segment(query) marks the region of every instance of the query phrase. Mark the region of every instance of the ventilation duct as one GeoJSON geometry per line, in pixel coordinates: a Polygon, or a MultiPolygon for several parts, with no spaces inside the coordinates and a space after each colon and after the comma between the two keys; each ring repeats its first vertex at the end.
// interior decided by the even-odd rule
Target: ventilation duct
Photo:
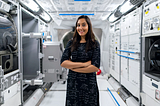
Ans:
{"type": "Polygon", "coordinates": [[[145,0],[130,0],[130,3],[133,5],[139,4],[140,3],[144,1],[145,0]]]}

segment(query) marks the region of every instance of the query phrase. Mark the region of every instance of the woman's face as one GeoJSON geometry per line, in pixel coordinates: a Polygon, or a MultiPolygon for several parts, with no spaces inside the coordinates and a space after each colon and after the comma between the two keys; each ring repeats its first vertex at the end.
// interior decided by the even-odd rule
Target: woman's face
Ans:
{"type": "Polygon", "coordinates": [[[85,19],[83,18],[82,18],[78,20],[77,24],[77,28],[76,29],[78,33],[81,37],[83,37],[87,34],[88,30],[88,25],[85,19]]]}

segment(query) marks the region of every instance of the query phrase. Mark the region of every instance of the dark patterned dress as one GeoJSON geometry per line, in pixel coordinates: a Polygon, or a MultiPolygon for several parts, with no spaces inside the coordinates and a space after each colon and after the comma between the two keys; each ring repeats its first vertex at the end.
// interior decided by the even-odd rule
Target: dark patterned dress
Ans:
{"type": "MultiPolygon", "coordinates": [[[[97,84],[96,75],[96,73],[95,72],[91,73],[81,73],[75,72],[71,70],[69,70],[67,82],[67,86],[66,101],[66,106],[99,106],[99,92],[97,84]]],[[[64,52],[61,59],[61,63],[66,60],[69,60],[71,57],[71,61],[76,62],[86,62],[90,60],[91,60],[91,64],[99,68],[100,64],[100,47],[98,42],[96,41],[98,45],[97,46],[97,47],[92,49],[87,52],[85,52],[85,49],[86,43],[80,43],[79,47],[75,51],[71,52],[71,48],[70,47],[72,43],[72,41],[71,39],[68,43],[64,52]]]]}

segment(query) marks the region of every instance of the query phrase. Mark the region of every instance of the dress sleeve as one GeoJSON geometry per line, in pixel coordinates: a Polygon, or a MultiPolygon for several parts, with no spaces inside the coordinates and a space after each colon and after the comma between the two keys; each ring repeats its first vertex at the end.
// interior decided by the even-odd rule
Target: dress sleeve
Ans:
{"type": "Polygon", "coordinates": [[[60,64],[62,64],[63,61],[68,60],[70,59],[71,53],[71,47],[70,47],[72,43],[71,39],[67,44],[65,49],[62,55],[60,64]]]}
{"type": "Polygon", "coordinates": [[[92,57],[91,62],[91,64],[97,67],[98,69],[100,66],[100,45],[97,40],[97,44],[96,48],[94,48],[92,57]]]}

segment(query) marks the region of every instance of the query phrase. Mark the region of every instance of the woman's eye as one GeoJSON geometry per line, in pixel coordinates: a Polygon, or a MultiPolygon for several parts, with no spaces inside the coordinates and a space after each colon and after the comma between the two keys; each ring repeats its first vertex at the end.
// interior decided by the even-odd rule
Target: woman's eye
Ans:
{"type": "Polygon", "coordinates": [[[82,26],[85,26],[85,24],[82,24],[82,26]]]}

